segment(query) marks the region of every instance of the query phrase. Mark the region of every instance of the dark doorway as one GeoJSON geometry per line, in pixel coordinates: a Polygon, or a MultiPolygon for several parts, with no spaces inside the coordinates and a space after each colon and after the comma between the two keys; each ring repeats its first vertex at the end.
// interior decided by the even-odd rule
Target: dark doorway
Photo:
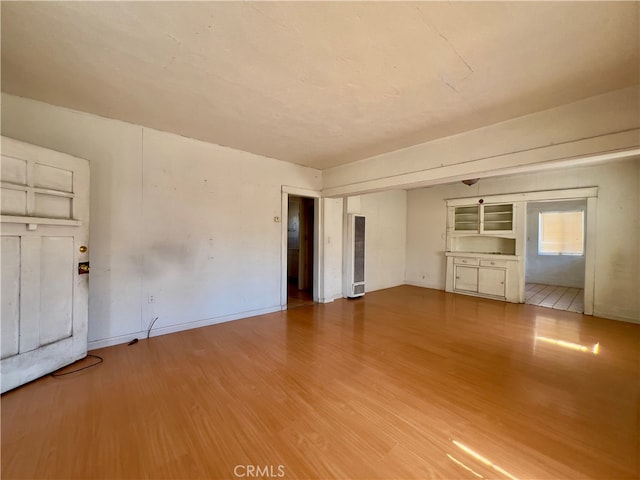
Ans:
{"type": "Polygon", "coordinates": [[[288,215],[287,224],[288,228],[287,241],[287,263],[288,295],[287,302],[288,308],[305,305],[313,304],[314,252],[314,199],[305,197],[289,196],[288,201],[288,215]]]}

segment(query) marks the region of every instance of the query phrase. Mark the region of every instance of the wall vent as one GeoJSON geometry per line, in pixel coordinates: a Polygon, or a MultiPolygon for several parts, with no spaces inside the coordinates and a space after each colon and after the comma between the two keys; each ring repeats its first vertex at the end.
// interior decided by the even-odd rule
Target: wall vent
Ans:
{"type": "Polygon", "coordinates": [[[365,217],[361,215],[350,214],[348,218],[347,234],[348,248],[347,276],[349,284],[349,297],[357,297],[365,295],[365,217]]]}

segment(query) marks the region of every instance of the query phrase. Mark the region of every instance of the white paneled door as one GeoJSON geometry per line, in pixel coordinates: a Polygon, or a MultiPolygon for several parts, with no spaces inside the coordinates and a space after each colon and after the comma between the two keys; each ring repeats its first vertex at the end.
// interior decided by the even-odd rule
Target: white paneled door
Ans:
{"type": "Polygon", "coordinates": [[[1,237],[0,250],[1,272],[1,391],[5,392],[82,358],[87,355],[88,293],[88,269],[79,264],[88,262],[89,182],[89,164],[86,160],[2,137],[1,167],[0,171],[1,187],[1,237]]]}

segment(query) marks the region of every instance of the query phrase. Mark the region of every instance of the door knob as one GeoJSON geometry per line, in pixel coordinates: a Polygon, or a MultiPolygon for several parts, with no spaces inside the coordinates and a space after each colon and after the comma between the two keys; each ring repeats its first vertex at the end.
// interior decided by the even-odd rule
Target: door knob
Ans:
{"type": "Polygon", "coordinates": [[[78,274],[88,274],[90,270],[90,266],[89,262],[80,262],[78,265],[78,274]]]}

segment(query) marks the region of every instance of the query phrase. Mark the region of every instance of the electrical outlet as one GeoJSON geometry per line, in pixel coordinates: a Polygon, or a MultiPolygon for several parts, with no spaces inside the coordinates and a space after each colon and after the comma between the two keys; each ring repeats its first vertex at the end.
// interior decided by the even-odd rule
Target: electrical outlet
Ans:
{"type": "Polygon", "coordinates": [[[155,296],[153,295],[149,295],[148,298],[148,303],[155,303],[155,296]]]}

